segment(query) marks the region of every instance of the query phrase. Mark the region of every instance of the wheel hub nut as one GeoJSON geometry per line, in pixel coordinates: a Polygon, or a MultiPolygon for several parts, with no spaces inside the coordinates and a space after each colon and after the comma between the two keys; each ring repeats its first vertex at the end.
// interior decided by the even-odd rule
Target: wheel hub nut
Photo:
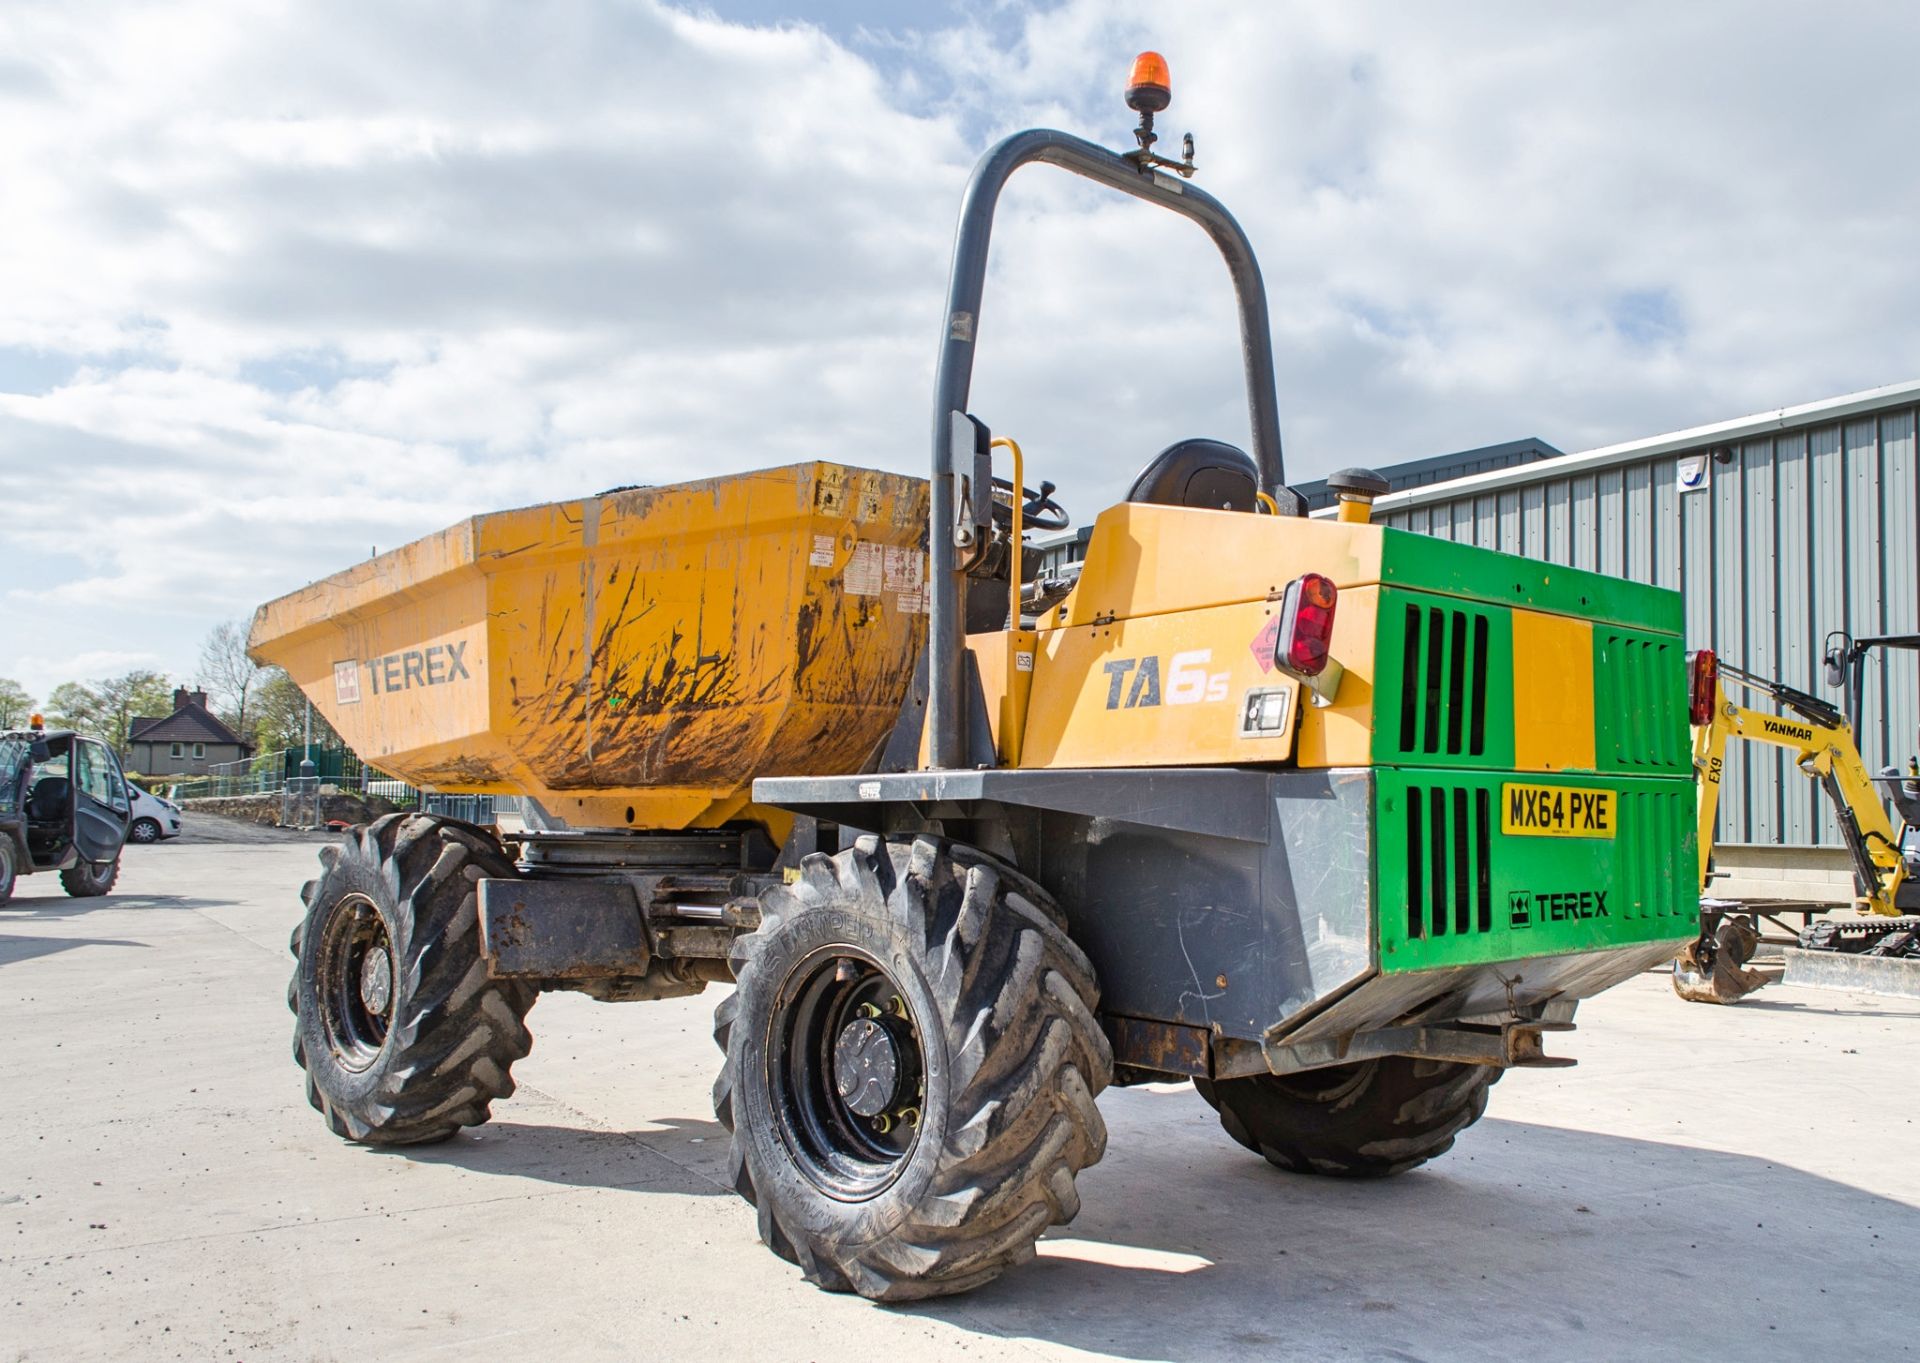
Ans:
{"type": "Polygon", "coordinates": [[[384,1014],[392,995],[392,975],[390,959],[387,950],[375,947],[366,954],[360,971],[359,990],[362,1003],[369,1012],[377,1015],[384,1014]]]}
{"type": "Polygon", "coordinates": [[[896,1042],[886,1026],[870,1018],[859,1018],[845,1025],[836,1040],[834,1050],[834,1076],[837,1092],[850,1111],[863,1118],[877,1117],[891,1107],[899,1093],[900,1059],[896,1042]]]}

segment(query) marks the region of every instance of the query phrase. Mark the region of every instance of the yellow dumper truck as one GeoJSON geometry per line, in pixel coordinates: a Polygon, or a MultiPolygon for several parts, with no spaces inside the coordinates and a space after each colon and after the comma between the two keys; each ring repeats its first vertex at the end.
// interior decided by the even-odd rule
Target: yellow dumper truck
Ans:
{"type": "Polygon", "coordinates": [[[522,795],[527,826],[510,834],[420,815],[383,817],[326,849],[294,939],[295,1050],[312,1104],[340,1137],[382,1145],[435,1141],[486,1119],[531,1043],[524,1018],[539,992],[564,988],[614,1002],[684,996],[721,983],[715,1112],[731,1133],[731,1173],[768,1246],[820,1286],[892,1301],[965,1290],[1030,1257],[1039,1234],[1076,1214],[1075,1178],[1106,1146],[1096,1096],[1108,1085],[1191,1078],[1232,1137],[1287,1171],[1338,1176],[1393,1175],[1445,1151],[1507,1067],[1552,1065],[1543,1038],[1571,1028],[1576,1002],[1667,959],[1695,932],[1698,861],[1680,604],[1674,593],[1371,525],[1377,476],[1346,470],[1338,520],[1311,520],[1284,481],[1266,301],[1253,251],[1233,217],[1152,146],[1167,87],[1159,59],[1143,60],[1127,93],[1142,122],[1125,155],[1052,130],[1017,133],[987,152],[966,191],[941,334],[927,479],[816,462],[478,516],[261,607],[252,626],[254,656],[283,666],[367,762],[426,787],[522,795]],[[995,202],[1009,175],[1035,161],[1064,169],[1196,222],[1222,252],[1237,292],[1254,451],[1193,439],[1151,456],[1123,502],[1100,512],[1078,572],[1040,574],[1022,536],[1065,521],[1050,485],[1028,488],[1022,453],[967,410],[995,202]]]}

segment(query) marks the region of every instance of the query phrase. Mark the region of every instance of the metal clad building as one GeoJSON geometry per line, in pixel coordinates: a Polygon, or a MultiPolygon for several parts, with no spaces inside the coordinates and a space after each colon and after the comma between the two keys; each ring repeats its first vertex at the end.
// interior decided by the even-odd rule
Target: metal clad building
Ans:
{"type": "MultiPolygon", "coordinates": [[[[1399,464],[1381,472],[1387,475],[1391,491],[1399,491],[1506,468],[1525,463],[1561,456],[1562,451],[1534,437],[1442,456],[1399,464]]],[[[1311,512],[1335,507],[1337,499],[1324,479],[1290,484],[1294,491],[1306,498],[1311,512]]]]}
{"type": "MultiPolygon", "coordinates": [[[[1384,524],[1674,588],[1686,594],[1688,647],[1710,646],[1729,661],[1835,701],[1821,667],[1825,635],[1840,628],[1855,636],[1920,631],[1920,461],[1915,454],[1920,381],[1388,494],[1375,505],[1375,519],[1384,524]],[[1707,469],[1703,487],[1681,491],[1682,465],[1707,469]]],[[[1751,744],[1732,744],[1721,804],[1719,838],[1726,843],[1840,846],[1834,821],[1814,781],[1786,768],[1785,753],[1751,744]]],[[[1896,650],[1870,667],[1859,741],[1865,759],[1876,769],[1920,751],[1920,658],[1896,650]]]]}

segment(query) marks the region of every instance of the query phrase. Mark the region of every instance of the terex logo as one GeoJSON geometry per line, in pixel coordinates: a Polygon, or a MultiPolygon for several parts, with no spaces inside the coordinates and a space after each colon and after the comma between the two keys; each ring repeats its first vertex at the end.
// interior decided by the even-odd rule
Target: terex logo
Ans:
{"type": "Polygon", "coordinates": [[[1585,890],[1547,893],[1516,891],[1509,894],[1509,926],[1516,929],[1528,928],[1538,923],[1549,923],[1610,917],[1607,905],[1608,891],[1585,890]]]}
{"type": "Polygon", "coordinates": [[[471,677],[463,661],[467,640],[440,645],[433,645],[421,650],[409,650],[369,660],[365,663],[372,689],[375,695],[422,686],[438,685],[471,677]]]}
{"type": "Polygon", "coordinates": [[[1762,719],[1763,731],[1768,734],[1789,737],[1802,742],[1811,742],[1814,737],[1814,730],[1810,727],[1769,719],[1762,719]]]}

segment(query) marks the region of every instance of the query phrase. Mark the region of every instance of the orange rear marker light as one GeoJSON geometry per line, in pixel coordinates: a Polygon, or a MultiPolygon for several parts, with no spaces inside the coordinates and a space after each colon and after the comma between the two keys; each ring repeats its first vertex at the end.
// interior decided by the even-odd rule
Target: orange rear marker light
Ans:
{"type": "Polygon", "coordinates": [[[1688,655],[1690,723],[1697,728],[1712,723],[1715,704],[1715,693],[1718,681],[1717,657],[1713,651],[1702,649],[1688,655]]]}

